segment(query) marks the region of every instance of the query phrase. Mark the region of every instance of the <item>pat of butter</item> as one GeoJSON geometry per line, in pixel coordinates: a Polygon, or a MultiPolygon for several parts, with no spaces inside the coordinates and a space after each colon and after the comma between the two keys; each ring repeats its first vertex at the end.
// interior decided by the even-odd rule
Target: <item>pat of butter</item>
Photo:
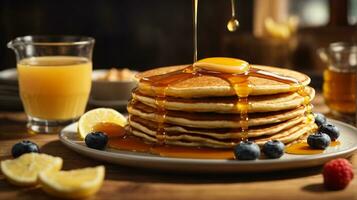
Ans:
{"type": "Polygon", "coordinates": [[[250,66],[249,63],[243,60],[238,59],[234,58],[222,57],[210,57],[212,58],[208,58],[202,59],[194,63],[193,65],[195,68],[199,68],[211,71],[216,71],[225,73],[240,74],[244,73],[248,71],[250,66]]]}

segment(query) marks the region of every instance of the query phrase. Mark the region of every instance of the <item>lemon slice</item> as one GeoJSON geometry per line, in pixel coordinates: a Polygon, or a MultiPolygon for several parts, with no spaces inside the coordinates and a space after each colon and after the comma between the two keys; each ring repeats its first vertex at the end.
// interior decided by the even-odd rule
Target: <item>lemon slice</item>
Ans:
{"type": "Polygon", "coordinates": [[[83,139],[85,138],[87,134],[93,131],[93,129],[97,124],[102,123],[109,123],[121,126],[124,127],[127,122],[126,118],[121,114],[115,110],[114,109],[104,108],[98,108],[89,111],[82,115],[78,123],[78,128],[79,136],[83,139]]]}
{"type": "Polygon", "coordinates": [[[194,63],[193,66],[196,67],[212,71],[224,72],[225,73],[240,74],[244,73],[249,70],[250,66],[249,63],[243,60],[238,59],[234,58],[222,57],[212,57],[208,58],[202,59],[194,63]]]}
{"type": "Polygon", "coordinates": [[[90,196],[97,192],[100,188],[104,180],[105,170],[104,166],[99,166],[97,167],[80,169],[68,171],[47,171],[39,174],[39,179],[43,190],[49,194],[57,197],[64,198],[82,198],[90,196]]]}
{"type": "Polygon", "coordinates": [[[23,186],[32,186],[38,184],[38,176],[39,172],[48,171],[57,171],[61,169],[63,162],[61,158],[48,155],[44,154],[33,153],[29,153],[21,156],[16,159],[12,160],[6,160],[1,162],[1,171],[10,182],[16,185],[23,186]]]}

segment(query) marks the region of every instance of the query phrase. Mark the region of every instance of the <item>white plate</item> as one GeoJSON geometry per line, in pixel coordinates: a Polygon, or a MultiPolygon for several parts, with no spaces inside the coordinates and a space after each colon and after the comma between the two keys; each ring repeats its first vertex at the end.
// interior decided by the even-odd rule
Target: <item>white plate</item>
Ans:
{"type": "Polygon", "coordinates": [[[108,149],[104,151],[97,150],[86,147],[83,141],[79,140],[76,136],[77,124],[75,123],[68,126],[63,129],[60,134],[60,139],[65,146],[83,155],[99,160],[111,163],[135,167],[154,169],[188,172],[211,172],[215,173],[256,172],[282,170],[317,166],[337,157],[347,157],[353,154],[357,149],[357,129],[345,123],[330,119],[329,121],[339,127],[341,131],[341,135],[339,139],[341,145],[334,147],[329,147],[323,154],[309,155],[296,155],[286,154],[279,159],[267,159],[252,161],[223,160],[174,158],[162,157],[150,154],[116,150],[114,149],[108,149]]]}

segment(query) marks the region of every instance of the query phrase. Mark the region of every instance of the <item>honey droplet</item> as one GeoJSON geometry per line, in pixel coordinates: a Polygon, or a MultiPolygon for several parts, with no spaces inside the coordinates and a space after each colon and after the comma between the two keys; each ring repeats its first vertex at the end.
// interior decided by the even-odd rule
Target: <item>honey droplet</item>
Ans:
{"type": "Polygon", "coordinates": [[[227,28],[230,32],[234,32],[238,29],[239,25],[239,23],[237,19],[236,18],[231,18],[228,22],[227,24],[227,28]]]}
{"type": "Polygon", "coordinates": [[[312,114],[307,114],[306,117],[306,123],[309,124],[313,122],[314,122],[314,115],[312,114]]]}

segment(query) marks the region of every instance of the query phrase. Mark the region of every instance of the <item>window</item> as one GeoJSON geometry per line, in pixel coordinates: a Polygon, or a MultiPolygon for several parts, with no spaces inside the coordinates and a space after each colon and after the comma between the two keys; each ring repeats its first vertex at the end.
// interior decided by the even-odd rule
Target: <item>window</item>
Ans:
{"type": "Polygon", "coordinates": [[[290,15],[294,15],[299,17],[300,20],[299,25],[303,27],[316,26],[322,26],[327,24],[329,20],[329,1],[327,0],[303,0],[305,1],[290,0],[289,3],[289,11],[290,15]]]}
{"type": "Polygon", "coordinates": [[[357,0],[349,0],[348,5],[348,21],[350,25],[357,25],[357,0]]]}

